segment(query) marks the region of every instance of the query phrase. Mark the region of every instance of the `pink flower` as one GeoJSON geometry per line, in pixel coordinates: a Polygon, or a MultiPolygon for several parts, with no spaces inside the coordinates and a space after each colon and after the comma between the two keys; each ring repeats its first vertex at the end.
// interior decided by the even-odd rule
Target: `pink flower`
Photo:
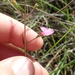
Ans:
{"type": "Polygon", "coordinates": [[[40,28],[42,32],[39,34],[43,36],[48,36],[54,33],[54,30],[50,28],[42,27],[40,27],[40,28]]]}

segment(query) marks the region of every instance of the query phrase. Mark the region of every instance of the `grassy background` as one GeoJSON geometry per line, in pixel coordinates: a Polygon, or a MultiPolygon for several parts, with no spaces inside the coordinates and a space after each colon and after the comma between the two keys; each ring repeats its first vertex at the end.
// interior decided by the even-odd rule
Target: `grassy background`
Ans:
{"type": "MultiPolygon", "coordinates": [[[[34,4],[37,3],[38,3],[38,6],[33,12],[30,16],[29,15],[26,22],[27,26],[28,26],[37,32],[37,33],[40,32],[39,27],[42,26],[43,26],[54,29],[55,33],[52,35],[47,37],[43,37],[44,43],[43,47],[38,51],[34,52],[27,52],[30,54],[42,65],[47,69],[50,74],[51,75],[75,75],[75,1],[71,0],[27,0],[27,6],[26,4],[27,10],[26,9],[27,14],[31,12],[30,11],[34,10],[33,9],[34,4]],[[72,2],[69,4],[67,3],[72,2]]],[[[14,18],[23,23],[24,21],[24,20],[20,14],[19,14],[17,10],[14,9],[8,1],[11,1],[9,0],[4,0],[0,1],[0,12],[1,12],[10,16],[14,18]]],[[[24,0],[17,0],[18,4],[22,6],[20,7],[24,7],[24,0]]]]}

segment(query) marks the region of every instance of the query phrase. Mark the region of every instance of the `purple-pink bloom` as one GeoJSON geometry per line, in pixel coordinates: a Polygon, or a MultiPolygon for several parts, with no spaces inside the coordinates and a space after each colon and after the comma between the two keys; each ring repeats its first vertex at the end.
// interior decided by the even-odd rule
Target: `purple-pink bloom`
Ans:
{"type": "Polygon", "coordinates": [[[48,36],[54,33],[54,30],[50,28],[42,27],[40,27],[40,28],[42,32],[39,34],[43,36],[48,36]]]}

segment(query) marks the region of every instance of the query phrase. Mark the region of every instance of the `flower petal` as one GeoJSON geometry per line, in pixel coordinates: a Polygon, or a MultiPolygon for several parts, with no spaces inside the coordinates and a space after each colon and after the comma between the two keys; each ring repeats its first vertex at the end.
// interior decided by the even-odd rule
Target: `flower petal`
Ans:
{"type": "Polygon", "coordinates": [[[54,33],[54,30],[50,28],[47,30],[47,33],[51,35],[52,34],[54,33]]]}
{"type": "Polygon", "coordinates": [[[41,31],[45,31],[49,29],[45,27],[40,27],[41,31]]]}
{"type": "Polygon", "coordinates": [[[39,28],[43,31],[40,33],[42,36],[48,36],[54,33],[54,30],[50,28],[41,27],[39,28]]]}

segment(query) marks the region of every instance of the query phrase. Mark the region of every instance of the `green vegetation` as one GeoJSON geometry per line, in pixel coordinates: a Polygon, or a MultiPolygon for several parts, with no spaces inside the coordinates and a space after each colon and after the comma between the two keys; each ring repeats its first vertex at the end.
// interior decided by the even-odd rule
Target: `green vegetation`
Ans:
{"type": "MultiPolygon", "coordinates": [[[[27,3],[26,8],[27,6],[27,11],[26,9],[27,15],[33,10],[31,14],[27,17],[26,22],[27,26],[28,26],[34,30],[38,33],[40,32],[39,28],[40,26],[44,26],[50,28],[50,27],[55,30],[55,33],[52,35],[47,37],[43,37],[44,43],[43,47],[38,51],[34,52],[29,52],[27,51],[28,53],[34,57],[34,59],[35,59],[47,69],[50,74],[51,75],[75,75],[75,12],[74,7],[75,9],[74,5],[75,1],[73,0],[28,0],[27,3]],[[36,3],[38,3],[38,7],[34,9],[34,10],[33,11],[34,5],[36,3]]],[[[8,2],[11,0],[4,0],[0,1],[0,12],[1,12],[10,16],[14,18],[23,23],[24,23],[24,20],[20,13],[15,9],[15,6],[14,8],[12,4],[11,6],[11,2],[8,2]]],[[[21,12],[24,13],[24,0],[17,0],[18,5],[20,5],[21,7],[18,6],[18,10],[19,8],[21,12]]]]}

